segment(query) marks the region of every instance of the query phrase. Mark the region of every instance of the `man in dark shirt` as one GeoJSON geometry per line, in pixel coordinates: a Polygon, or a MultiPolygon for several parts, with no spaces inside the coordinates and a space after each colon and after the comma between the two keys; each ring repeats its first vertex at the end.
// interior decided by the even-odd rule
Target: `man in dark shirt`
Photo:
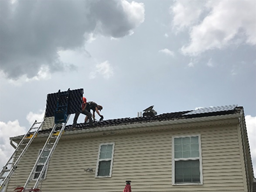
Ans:
{"type": "MultiPolygon", "coordinates": [[[[92,116],[94,121],[95,121],[95,110],[100,117],[101,117],[100,120],[101,121],[102,121],[104,117],[103,118],[103,114],[102,116],[99,111],[100,111],[104,108],[102,106],[97,104],[97,103],[90,101],[91,102],[87,102],[86,109],[86,110],[90,112],[90,110],[93,110],[93,112],[92,116]]],[[[87,115],[85,119],[85,123],[88,119],[89,117],[89,124],[90,122],[91,121],[92,121],[90,114],[89,116],[87,115]]]]}
{"type": "Polygon", "coordinates": [[[92,122],[91,115],[90,111],[86,109],[87,103],[86,99],[87,98],[83,97],[82,102],[81,111],[76,113],[73,120],[73,126],[71,127],[75,128],[77,123],[77,120],[80,114],[81,113],[87,116],[85,117],[87,118],[85,122],[86,122],[88,118],[86,117],[89,117],[89,124],[92,125],[92,122]]]}

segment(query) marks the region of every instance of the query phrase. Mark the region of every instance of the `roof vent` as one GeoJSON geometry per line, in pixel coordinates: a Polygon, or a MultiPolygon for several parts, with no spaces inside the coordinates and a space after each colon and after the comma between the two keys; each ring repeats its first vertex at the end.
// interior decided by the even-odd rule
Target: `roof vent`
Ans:
{"type": "Polygon", "coordinates": [[[149,107],[144,110],[143,111],[143,117],[152,117],[156,115],[157,115],[157,113],[153,108],[154,106],[153,105],[149,107]]]}

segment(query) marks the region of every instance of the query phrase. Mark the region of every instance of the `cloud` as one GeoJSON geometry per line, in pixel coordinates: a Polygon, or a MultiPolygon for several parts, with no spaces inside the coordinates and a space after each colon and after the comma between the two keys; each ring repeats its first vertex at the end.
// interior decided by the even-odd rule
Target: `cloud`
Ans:
{"type": "Polygon", "coordinates": [[[250,149],[253,163],[254,167],[253,165],[254,173],[254,177],[256,177],[256,117],[254,117],[250,115],[246,115],[245,120],[246,118],[246,123],[248,134],[250,146],[250,149]]]}
{"type": "Polygon", "coordinates": [[[202,13],[202,6],[204,3],[204,1],[198,0],[191,1],[189,0],[177,0],[179,1],[175,1],[174,5],[170,7],[170,13],[173,14],[173,18],[172,23],[173,27],[179,31],[184,29],[198,22],[199,20],[199,18],[202,13]]]}
{"type": "Polygon", "coordinates": [[[38,113],[29,112],[27,116],[26,117],[26,118],[30,124],[31,126],[35,121],[36,119],[38,122],[42,122],[44,119],[44,117],[45,111],[42,110],[38,113]]]}
{"type": "Polygon", "coordinates": [[[93,70],[90,74],[90,79],[94,79],[95,78],[99,75],[99,76],[103,76],[103,78],[108,79],[112,76],[113,76],[114,73],[113,68],[108,61],[104,61],[103,63],[97,64],[94,70],[94,72],[93,70]]]}
{"type": "Polygon", "coordinates": [[[93,18],[97,20],[96,26],[96,31],[104,35],[109,36],[116,38],[122,37],[133,33],[133,29],[141,24],[144,20],[144,3],[138,3],[133,1],[130,3],[125,0],[121,0],[104,1],[106,0],[95,1],[93,0],[91,6],[91,13],[93,18]]]}
{"type": "MultiPolygon", "coordinates": [[[[28,128],[23,127],[19,124],[18,120],[14,120],[16,121],[10,121],[6,123],[0,121],[0,163],[0,167],[3,167],[6,163],[14,151],[14,148],[10,145],[10,141],[9,138],[12,137],[19,135],[25,134],[28,130],[28,128]]],[[[44,115],[44,111],[41,111],[38,113],[29,112],[29,113],[26,118],[27,118],[28,122],[32,125],[36,119],[39,122],[43,120],[44,115]]]]}
{"type": "Polygon", "coordinates": [[[58,51],[63,50],[72,50],[78,48],[83,47],[85,42],[91,42],[99,35],[110,37],[119,38],[132,34],[134,29],[140,25],[144,20],[144,4],[135,2],[129,2],[125,0],[94,0],[80,1],[58,0],[53,1],[49,0],[40,0],[36,1],[32,0],[16,1],[13,2],[4,0],[0,0],[0,70],[4,72],[7,78],[16,80],[24,75],[28,78],[38,78],[38,73],[42,73],[42,69],[47,69],[49,73],[60,71],[74,67],[60,62],[58,51]]]}
{"type": "Polygon", "coordinates": [[[161,53],[163,53],[169,56],[173,56],[172,57],[174,56],[174,52],[173,52],[168,49],[163,49],[158,51],[161,53]]]}
{"type": "Polygon", "coordinates": [[[0,121],[0,158],[0,167],[2,168],[6,163],[14,151],[13,147],[10,144],[9,138],[15,136],[23,134],[27,133],[26,132],[26,128],[19,125],[18,119],[14,121],[10,121],[6,123],[0,121]]]}
{"type": "Polygon", "coordinates": [[[191,1],[180,1],[183,3],[177,2],[171,10],[174,16],[173,19],[173,26],[179,29],[185,27],[189,29],[190,33],[190,42],[187,46],[183,46],[181,50],[183,54],[194,55],[192,56],[198,55],[203,52],[208,50],[217,49],[222,49],[228,46],[233,43],[246,43],[252,45],[256,45],[256,8],[254,0],[244,0],[246,1],[235,0],[231,1],[227,0],[217,0],[215,1],[202,1],[204,4],[199,3],[197,8],[191,1]],[[204,18],[202,12],[197,10],[201,9],[205,10],[204,18]],[[203,16],[203,20],[198,23],[198,19],[203,16]],[[233,41],[236,37],[241,39],[238,41],[233,41]],[[190,13],[195,8],[195,13],[190,13]]]}

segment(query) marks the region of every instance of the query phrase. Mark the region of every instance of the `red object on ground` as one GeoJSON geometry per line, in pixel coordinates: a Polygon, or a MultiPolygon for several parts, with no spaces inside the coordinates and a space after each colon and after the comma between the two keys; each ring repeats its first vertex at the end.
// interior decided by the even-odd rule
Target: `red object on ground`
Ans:
{"type": "MultiPolygon", "coordinates": [[[[13,191],[18,192],[26,192],[26,191],[25,189],[24,191],[24,187],[18,187],[13,191]]],[[[40,189],[36,188],[34,189],[28,189],[27,191],[31,192],[40,192],[40,189]]]]}
{"type": "Polygon", "coordinates": [[[22,187],[17,187],[17,189],[16,187],[14,191],[17,192],[22,192],[24,188],[22,187]]]}
{"type": "Polygon", "coordinates": [[[36,188],[35,189],[31,189],[31,192],[40,192],[40,189],[36,188]]]}
{"type": "Polygon", "coordinates": [[[132,192],[131,189],[131,187],[128,183],[125,187],[123,192],[132,192]]]}

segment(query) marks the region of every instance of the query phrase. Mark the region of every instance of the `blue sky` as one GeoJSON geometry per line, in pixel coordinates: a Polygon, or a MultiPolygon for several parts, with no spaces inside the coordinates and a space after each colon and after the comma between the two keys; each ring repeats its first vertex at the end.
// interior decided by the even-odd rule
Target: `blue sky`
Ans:
{"type": "MultiPolygon", "coordinates": [[[[46,0],[42,1],[38,0],[12,1],[0,0],[0,151],[0,167],[5,163],[13,150],[9,143],[9,137],[25,133],[35,119],[42,120],[45,107],[47,94],[62,90],[83,88],[87,100],[96,102],[104,107],[102,113],[105,119],[110,119],[136,116],[138,112],[153,104],[158,114],[177,111],[190,110],[200,107],[218,106],[236,104],[244,107],[255,173],[256,167],[256,74],[256,3],[252,0],[212,0],[202,1],[198,0],[160,1],[93,0],[81,1],[58,0],[54,1],[46,0]]],[[[78,120],[83,123],[83,116],[78,120]]]]}

